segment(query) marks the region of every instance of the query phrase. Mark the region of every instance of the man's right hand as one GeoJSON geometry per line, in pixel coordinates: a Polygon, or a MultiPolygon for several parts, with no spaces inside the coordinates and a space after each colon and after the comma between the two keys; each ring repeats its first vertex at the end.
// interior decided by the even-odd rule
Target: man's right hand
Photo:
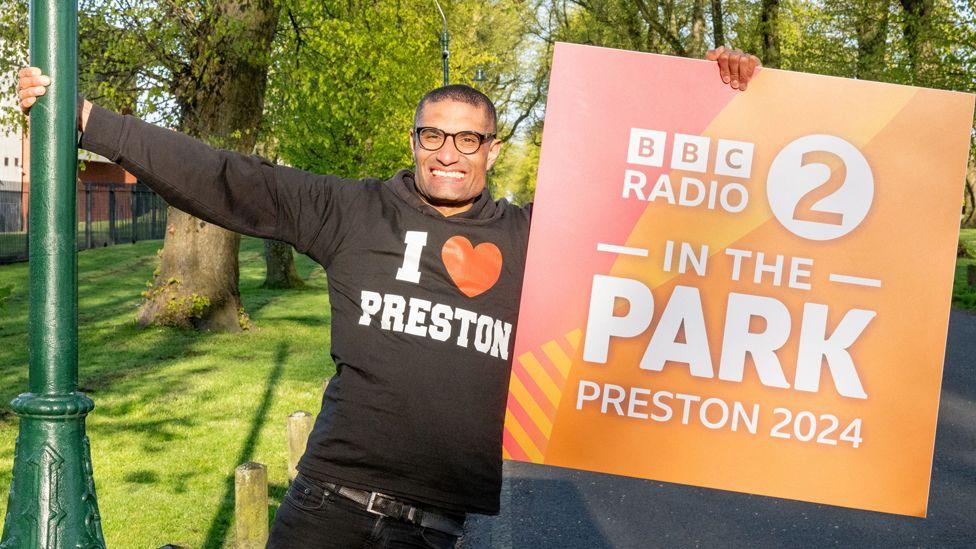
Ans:
{"type": "MultiPolygon", "coordinates": [[[[19,70],[19,75],[17,92],[20,107],[23,113],[29,116],[30,109],[37,100],[37,97],[44,95],[46,91],[46,87],[51,84],[51,78],[43,74],[40,68],[34,67],[26,67],[19,70]]],[[[84,131],[91,108],[91,103],[85,100],[82,106],[81,114],[78,122],[79,130],[84,131]]]]}

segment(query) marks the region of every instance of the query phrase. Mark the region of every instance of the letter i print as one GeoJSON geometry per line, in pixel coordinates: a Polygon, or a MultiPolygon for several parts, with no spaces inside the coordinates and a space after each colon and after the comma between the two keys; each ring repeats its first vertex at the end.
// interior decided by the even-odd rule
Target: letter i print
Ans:
{"type": "Polygon", "coordinates": [[[427,239],[428,233],[421,231],[407,231],[405,238],[406,247],[404,253],[403,265],[398,269],[395,278],[399,280],[414,283],[419,283],[421,274],[419,270],[420,258],[422,252],[427,243],[427,239]]]}

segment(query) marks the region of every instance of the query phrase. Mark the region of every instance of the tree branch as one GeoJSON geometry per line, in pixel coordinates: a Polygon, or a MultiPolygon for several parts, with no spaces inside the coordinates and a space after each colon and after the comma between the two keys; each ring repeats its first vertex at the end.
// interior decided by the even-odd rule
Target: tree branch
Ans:
{"type": "Polygon", "coordinates": [[[656,14],[652,13],[645,0],[634,0],[643,18],[650,26],[654,30],[670,44],[674,50],[675,54],[681,56],[687,56],[687,52],[684,46],[678,37],[677,37],[665,26],[657,19],[656,14]]]}

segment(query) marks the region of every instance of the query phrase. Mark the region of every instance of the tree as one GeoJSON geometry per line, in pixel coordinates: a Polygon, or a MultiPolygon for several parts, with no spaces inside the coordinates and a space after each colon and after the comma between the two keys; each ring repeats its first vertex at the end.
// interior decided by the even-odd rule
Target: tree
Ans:
{"type": "Polygon", "coordinates": [[[855,7],[854,13],[855,23],[855,34],[858,46],[855,76],[864,79],[876,80],[882,77],[886,65],[885,61],[890,7],[890,0],[861,0],[855,7]]]}
{"type": "Polygon", "coordinates": [[[764,65],[775,68],[780,66],[780,55],[778,22],[779,18],[780,4],[779,0],[762,0],[761,4],[760,19],[760,32],[762,49],[761,50],[762,61],[764,65]]]}
{"type": "MultiPolygon", "coordinates": [[[[118,110],[128,109],[214,145],[244,153],[253,153],[262,115],[270,48],[277,29],[280,0],[215,0],[207,3],[193,0],[110,0],[102,2],[82,2],[79,12],[79,89],[91,100],[118,110]]],[[[160,266],[147,291],[138,315],[139,324],[161,324],[220,330],[240,330],[245,321],[238,291],[238,235],[170,208],[160,266]]],[[[26,52],[26,2],[18,1],[12,9],[0,15],[0,39],[5,67],[24,63],[18,52],[26,52]]]]}
{"type": "Polygon", "coordinates": [[[711,14],[713,26],[713,42],[716,47],[723,45],[726,43],[724,31],[724,20],[723,22],[724,13],[722,6],[721,0],[711,0],[711,14]]]}
{"type": "MultiPolygon", "coordinates": [[[[274,0],[217,0],[204,5],[164,3],[162,31],[139,30],[160,63],[162,73],[170,76],[170,89],[177,106],[179,130],[217,146],[245,153],[253,152],[261,119],[270,58],[268,54],[278,22],[279,6],[274,0]]],[[[140,324],[177,325],[224,331],[237,331],[247,326],[238,288],[238,263],[239,235],[170,207],[160,266],[138,314],[140,324]]],[[[123,9],[123,17],[136,22],[136,17],[123,9]]]]}
{"type": "Polygon", "coordinates": [[[912,76],[912,81],[923,85],[929,76],[933,45],[931,39],[934,7],[933,0],[900,0],[904,13],[903,33],[908,53],[909,65],[912,76]]]}
{"type": "Polygon", "coordinates": [[[703,58],[707,49],[705,39],[705,25],[704,0],[694,0],[692,4],[690,39],[689,49],[688,52],[690,56],[697,58],[703,58]]]}
{"type": "MultiPolygon", "coordinates": [[[[26,0],[18,0],[4,3],[3,9],[0,9],[0,86],[4,87],[0,95],[0,99],[13,101],[14,95],[17,70],[26,65],[28,52],[28,4],[26,0]]],[[[0,135],[8,129],[17,127],[24,123],[24,119],[13,105],[9,104],[3,106],[11,108],[0,108],[0,135]]]]}
{"type": "Polygon", "coordinates": [[[292,248],[291,244],[268,239],[264,239],[264,249],[266,268],[266,277],[262,286],[266,288],[300,288],[306,285],[298,274],[295,266],[292,248]]]}
{"type": "MultiPolygon", "coordinates": [[[[441,84],[439,36],[441,25],[433,4],[425,0],[405,0],[379,3],[355,0],[292,4],[283,13],[288,29],[277,44],[269,91],[275,99],[268,109],[268,133],[275,136],[274,153],[287,163],[303,169],[355,178],[371,176],[387,177],[412,164],[408,136],[416,103],[424,93],[441,84]]],[[[519,114],[539,102],[544,95],[522,93],[534,73],[523,71],[527,59],[522,55],[526,32],[523,20],[527,7],[514,2],[444,2],[451,38],[451,81],[477,85],[494,100],[504,119],[497,133],[505,139],[526,119],[519,114]],[[490,78],[484,82],[473,82],[478,68],[490,78]]]]}

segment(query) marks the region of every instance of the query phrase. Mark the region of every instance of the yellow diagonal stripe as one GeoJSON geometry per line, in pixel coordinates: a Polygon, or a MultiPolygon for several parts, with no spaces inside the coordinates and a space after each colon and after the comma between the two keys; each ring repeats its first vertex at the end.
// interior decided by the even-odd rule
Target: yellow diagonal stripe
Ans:
{"type": "Polygon", "coordinates": [[[557,409],[560,398],[560,390],[531,352],[523,354],[519,358],[519,362],[524,366],[526,371],[529,375],[536,383],[552,404],[557,409]]]}
{"type": "Polygon", "coordinates": [[[543,460],[543,456],[539,449],[537,449],[530,438],[519,423],[512,416],[510,412],[506,411],[506,425],[515,440],[535,463],[541,463],[543,460]]]}
{"type": "Polygon", "coordinates": [[[565,337],[574,352],[578,350],[582,337],[582,330],[578,328],[567,333],[565,337]]]}
{"type": "Polygon", "coordinates": [[[508,451],[503,447],[502,451],[503,457],[503,459],[509,460],[513,459],[512,458],[508,451]]]}
{"type": "Polygon", "coordinates": [[[512,394],[518,402],[529,415],[547,439],[550,437],[552,428],[551,418],[549,418],[532,397],[519,378],[513,375],[511,378],[510,390],[512,394]]]}
{"type": "Polygon", "coordinates": [[[562,376],[563,379],[558,381],[563,382],[567,376],[571,366],[571,362],[569,358],[558,344],[554,341],[551,341],[542,345],[542,351],[556,367],[562,376]]]}

